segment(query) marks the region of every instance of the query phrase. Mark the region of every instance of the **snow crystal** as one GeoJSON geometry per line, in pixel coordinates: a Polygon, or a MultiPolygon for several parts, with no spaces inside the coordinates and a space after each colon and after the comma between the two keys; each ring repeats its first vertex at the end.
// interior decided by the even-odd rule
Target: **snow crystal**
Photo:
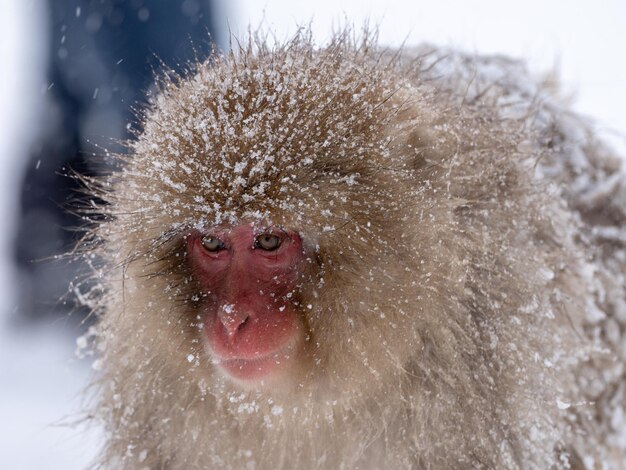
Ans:
{"type": "Polygon", "coordinates": [[[554,279],[555,277],[555,272],[550,269],[546,267],[543,267],[540,271],[540,273],[545,280],[549,281],[554,279]]]}
{"type": "Polygon", "coordinates": [[[86,348],[88,344],[88,340],[85,334],[76,339],[76,343],[77,347],[81,350],[86,348]]]}
{"type": "Polygon", "coordinates": [[[564,402],[559,399],[557,399],[557,405],[560,410],[565,410],[571,407],[571,404],[569,403],[564,402]]]}
{"type": "Polygon", "coordinates": [[[258,411],[259,410],[259,406],[256,402],[252,401],[254,402],[245,403],[241,403],[237,409],[238,413],[243,413],[252,414],[258,411]]]}

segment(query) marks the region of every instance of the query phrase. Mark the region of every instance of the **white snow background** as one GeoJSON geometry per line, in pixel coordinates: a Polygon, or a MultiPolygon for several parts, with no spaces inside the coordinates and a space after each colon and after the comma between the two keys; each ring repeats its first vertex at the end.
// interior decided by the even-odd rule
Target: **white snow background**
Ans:
{"type": "MultiPolygon", "coordinates": [[[[322,42],[330,36],[332,30],[348,21],[360,25],[369,17],[371,25],[379,26],[381,43],[390,45],[415,44],[425,41],[442,45],[450,45],[474,52],[525,57],[538,76],[555,68],[559,71],[564,90],[575,97],[574,109],[595,119],[599,130],[626,156],[626,2],[622,0],[527,0],[523,1],[479,0],[468,2],[460,0],[389,0],[385,1],[343,0],[292,1],[284,0],[219,0],[216,22],[217,27],[243,36],[248,24],[262,24],[275,31],[277,39],[286,38],[311,19],[315,37],[322,42]]],[[[39,106],[49,84],[44,83],[44,53],[47,47],[45,2],[41,0],[0,0],[0,218],[3,229],[0,233],[0,406],[0,469],[76,469],[86,467],[96,453],[98,438],[97,429],[88,433],[56,425],[61,421],[68,421],[79,408],[81,392],[89,377],[89,364],[74,358],[76,329],[59,319],[34,327],[16,327],[12,317],[14,309],[12,251],[20,183],[24,172],[30,136],[41,123],[37,121],[39,106]]]]}

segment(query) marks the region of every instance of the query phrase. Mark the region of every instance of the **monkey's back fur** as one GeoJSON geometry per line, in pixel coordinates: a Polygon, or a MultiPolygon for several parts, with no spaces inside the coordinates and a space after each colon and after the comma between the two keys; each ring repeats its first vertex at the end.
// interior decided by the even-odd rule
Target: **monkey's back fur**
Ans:
{"type": "Polygon", "coordinates": [[[93,269],[105,292],[92,292],[100,319],[95,338],[103,363],[95,416],[103,422],[108,435],[101,464],[114,468],[543,468],[575,466],[622,468],[626,457],[626,380],[623,373],[626,354],[626,192],[621,161],[595,138],[588,124],[565,108],[544,86],[533,81],[521,63],[495,57],[475,57],[428,47],[395,53],[339,35],[325,48],[316,48],[306,34],[275,48],[254,41],[234,53],[202,64],[186,79],[164,79],[160,92],[145,113],[141,131],[117,172],[91,185],[108,204],[98,209],[106,215],[84,243],[104,262],[93,269]],[[240,389],[217,374],[205,351],[197,308],[200,293],[187,265],[182,237],[185,231],[245,221],[267,221],[297,230],[317,262],[315,282],[297,298],[308,329],[308,371],[299,382],[283,388],[240,389]]]}

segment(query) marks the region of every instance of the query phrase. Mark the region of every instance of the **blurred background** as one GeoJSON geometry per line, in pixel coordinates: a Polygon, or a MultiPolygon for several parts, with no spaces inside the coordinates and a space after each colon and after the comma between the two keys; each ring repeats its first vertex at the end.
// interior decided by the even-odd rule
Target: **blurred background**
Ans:
{"type": "Polygon", "coordinates": [[[167,68],[181,71],[190,60],[207,58],[213,45],[223,52],[228,46],[229,34],[244,36],[249,24],[274,31],[277,40],[286,39],[302,25],[311,23],[316,40],[322,45],[336,29],[347,23],[378,25],[381,44],[398,46],[428,42],[485,54],[502,54],[525,58],[538,77],[556,70],[565,94],[572,97],[574,109],[593,118],[597,131],[626,156],[626,19],[626,3],[622,0],[529,0],[514,2],[495,0],[425,2],[421,0],[319,0],[315,2],[267,0],[0,0],[0,220],[4,221],[0,239],[0,447],[0,469],[75,469],[87,467],[98,450],[99,430],[70,426],[85,402],[81,391],[92,376],[92,358],[76,358],[76,339],[90,326],[83,311],[74,307],[72,281],[86,268],[59,257],[76,243],[74,228],[82,224],[70,209],[79,186],[67,175],[74,171],[90,175],[108,165],[107,152],[119,152],[133,122],[133,109],[145,102],[152,91],[153,76],[167,68]]]}

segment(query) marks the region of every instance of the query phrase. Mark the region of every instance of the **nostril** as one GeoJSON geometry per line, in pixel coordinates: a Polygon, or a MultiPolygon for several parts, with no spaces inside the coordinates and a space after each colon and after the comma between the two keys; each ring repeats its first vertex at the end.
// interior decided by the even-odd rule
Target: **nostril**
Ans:
{"type": "Polygon", "coordinates": [[[237,330],[237,331],[241,331],[249,321],[249,317],[246,317],[241,324],[238,325],[237,330]]]}

